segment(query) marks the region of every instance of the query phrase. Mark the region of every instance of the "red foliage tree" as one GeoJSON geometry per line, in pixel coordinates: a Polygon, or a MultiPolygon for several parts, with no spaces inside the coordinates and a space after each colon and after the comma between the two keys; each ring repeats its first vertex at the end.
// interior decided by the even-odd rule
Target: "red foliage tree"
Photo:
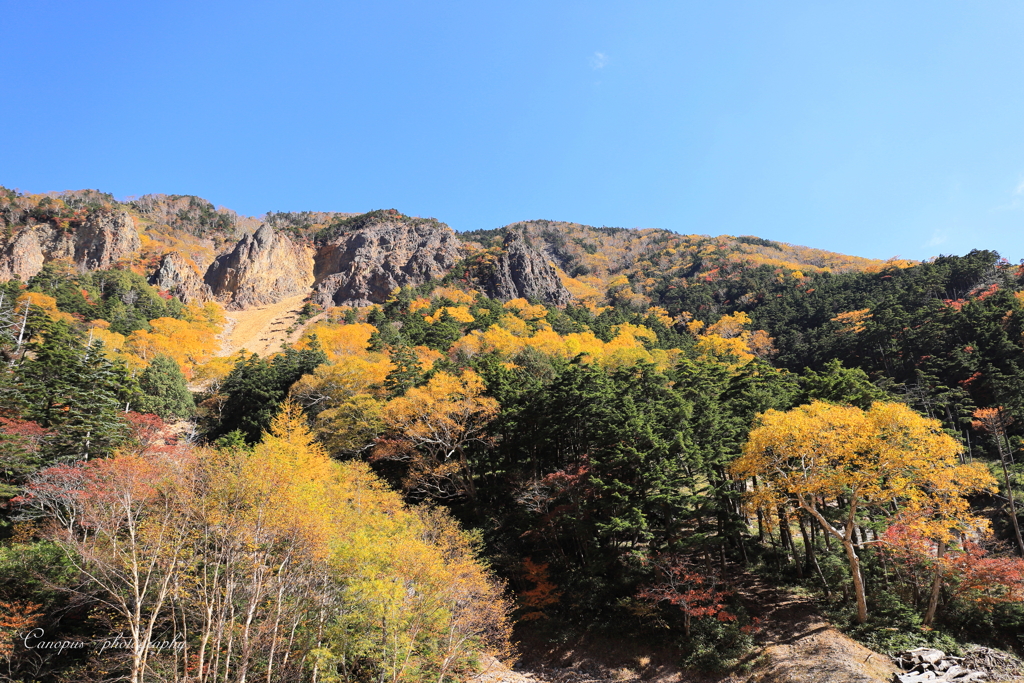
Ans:
{"type": "Polygon", "coordinates": [[[715,618],[720,621],[736,621],[736,616],[725,610],[725,599],[733,592],[727,589],[723,589],[720,577],[714,570],[704,566],[699,566],[687,558],[677,555],[667,555],[657,559],[653,563],[663,582],[641,589],[637,597],[654,602],[667,602],[676,607],[683,613],[684,623],[684,634],[689,638],[693,619],[715,618]]]}
{"type": "Polygon", "coordinates": [[[978,543],[966,539],[957,547],[948,548],[928,538],[920,531],[906,524],[895,524],[882,534],[880,548],[883,557],[904,599],[922,605],[925,601],[928,585],[936,577],[941,582],[947,604],[954,602],[966,603],[982,610],[990,610],[994,605],[1021,601],[1024,597],[1024,559],[1002,555],[993,556],[978,543]]]}
{"type": "Polygon", "coordinates": [[[176,439],[169,432],[169,428],[166,422],[157,415],[148,413],[140,413],[132,411],[126,414],[127,421],[132,434],[133,439],[142,453],[163,442],[171,445],[176,439]]]}
{"type": "Polygon", "coordinates": [[[523,560],[523,577],[534,584],[534,588],[521,592],[519,598],[523,607],[530,610],[521,617],[522,622],[547,618],[544,608],[559,602],[561,593],[549,577],[547,563],[534,563],[530,557],[523,560]]]}

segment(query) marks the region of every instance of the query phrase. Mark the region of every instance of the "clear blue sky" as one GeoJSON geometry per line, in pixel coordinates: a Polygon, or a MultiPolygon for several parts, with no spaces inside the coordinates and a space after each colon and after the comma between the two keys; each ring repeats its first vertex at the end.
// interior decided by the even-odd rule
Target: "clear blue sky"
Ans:
{"type": "Polygon", "coordinates": [[[1024,6],[1010,1],[787,2],[581,1],[226,1],[0,0],[0,65],[4,73],[0,111],[0,184],[30,192],[96,187],[120,197],[150,193],[195,194],[248,215],[302,209],[356,211],[394,207],[407,214],[435,217],[460,230],[492,228],[523,219],[546,218],[612,226],[666,228],[686,233],[749,234],[863,256],[916,258],[993,247],[1015,262],[1024,255],[1024,6]]]}

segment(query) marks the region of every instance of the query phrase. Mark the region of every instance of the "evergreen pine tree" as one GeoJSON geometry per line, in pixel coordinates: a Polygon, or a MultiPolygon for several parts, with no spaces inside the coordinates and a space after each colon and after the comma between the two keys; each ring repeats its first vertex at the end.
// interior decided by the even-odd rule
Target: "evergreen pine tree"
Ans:
{"type": "Polygon", "coordinates": [[[102,345],[98,343],[86,348],[67,323],[53,320],[40,313],[29,314],[33,337],[29,348],[30,352],[15,369],[11,383],[5,388],[17,396],[23,416],[52,431],[41,449],[45,460],[69,461],[105,455],[126,439],[127,428],[123,418],[124,409],[137,393],[136,386],[122,365],[111,362],[102,352],[102,345]]]}
{"type": "Polygon", "coordinates": [[[452,344],[460,338],[462,333],[458,321],[445,310],[437,321],[427,327],[423,336],[423,343],[430,348],[445,352],[450,348],[452,344]]]}
{"type": "Polygon", "coordinates": [[[423,378],[422,367],[414,351],[408,346],[401,345],[390,347],[390,359],[395,368],[386,377],[384,386],[391,396],[398,396],[404,394],[406,390],[419,384],[423,378]]]}
{"type": "Polygon", "coordinates": [[[84,349],[75,359],[76,363],[71,370],[75,380],[65,401],[65,407],[54,425],[57,430],[47,442],[45,450],[52,460],[78,460],[107,455],[127,439],[129,430],[124,418],[125,409],[129,403],[129,396],[138,393],[131,390],[133,384],[123,366],[112,363],[102,352],[102,345],[98,343],[84,349]]]}
{"type": "Polygon", "coordinates": [[[289,348],[269,361],[254,354],[247,359],[240,360],[225,379],[220,391],[227,396],[219,421],[208,429],[208,434],[211,438],[216,439],[235,431],[241,432],[249,444],[257,443],[277,413],[291,386],[304,375],[312,373],[327,357],[314,336],[308,348],[300,351],[289,348]]]}
{"type": "Polygon", "coordinates": [[[140,387],[144,394],[139,407],[142,411],[154,413],[165,419],[174,417],[183,418],[191,416],[195,408],[193,397],[188,389],[186,379],[175,360],[163,355],[157,355],[140,376],[139,381],[140,387]]]}

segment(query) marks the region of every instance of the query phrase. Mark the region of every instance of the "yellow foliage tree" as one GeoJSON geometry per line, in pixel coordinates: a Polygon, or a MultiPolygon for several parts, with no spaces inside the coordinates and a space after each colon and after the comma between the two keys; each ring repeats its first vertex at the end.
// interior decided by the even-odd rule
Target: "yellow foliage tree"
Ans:
{"type": "Polygon", "coordinates": [[[548,312],[547,308],[540,304],[531,304],[524,298],[517,298],[506,302],[503,306],[506,310],[514,311],[518,317],[526,321],[530,321],[539,320],[545,318],[548,312]]]}
{"type": "Polygon", "coordinates": [[[126,351],[126,337],[120,333],[109,331],[109,322],[99,319],[88,322],[88,343],[97,342],[103,343],[103,354],[112,360],[123,360],[128,367],[134,370],[142,370],[146,364],[142,359],[126,351]]]}
{"type": "Polygon", "coordinates": [[[519,337],[526,337],[530,335],[531,329],[525,320],[514,315],[504,315],[499,318],[498,326],[512,334],[519,337]]]}
{"type": "Polygon", "coordinates": [[[377,456],[405,460],[409,466],[405,487],[431,498],[440,499],[466,495],[475,503],[476,495],[472,472],[464,449],[472,443],[486,440],[484,429],[497,414],[499,407],[497,400],[484,395],[485,385],[475,372],[465,371],[460,377],[439,371],[425,386],[411,388],[402,396],[392,399],[385,407],[384,420],[411,448],[388,449],[383,447],[374,452],[377,456]]]}
{"type": "Polygon", "coordinates": [[[308,328],[296,346],[299,350],[308,349],[312,341],[312,336],[316,337],[330,362],[334,362],[344,356],[365,354],[370,344],[370,338],[377,331],[375,327],[367,323],[340,324],[325,322],[321,322],[313,325],[308,328]]]}
{"type": "Polygon", "coordinates": [[[500,325],[493,325],[485,331],[475,330],[456,341],[452,348],[453,352],[460,353],[469,357],[483,353],[497,353],[505,357],[513,356],[518,353],[524,348],[526,341],[521,335],[517,335],[500,325]]]}
{"type": "Polygon", "coordinates": [[[730,337],[724,337],[717,334],[708,334],[698,337],[696,348],[697,354],[703,360],[723,364],[734,369],[751,361],[756,356],[751,352],[747,342],[750,334],[746,332],[744,336],[730,337]]]}
{"type": "Polygon", "coordinates": [[[56,298],[37,292],[24,292],[16,299],[16,308],[20,311],[22,306],[35,307],[42,310],[47,316],[54,320],[61,320],[70,323],[74,323],[75,319],[71,314],[58,310],[56,298]]]}
{"type": "Polygon", "coordinates": [[[446,298],[457,305],[466,304],[473,304],[476,300],[476,294],[472,292],[468,292],[454,287],[436,287],[431,294],[431,297],[435,299],[440,298],[446,298]]]}
{"type": "Polygon", "coordinates": [[[599,360],[603,358],[604,354],[604,343],[593,332],[589,331],[578,333],[571,333],[565,336],[566,357],[573,358],[581,354],[592,360],[599,360]]]}
{"type": "Polygon", "coordinates": [[[387,357],[380,354],[368,354],[361,356],[343,356],[334,363],[319,366],[310,374],[299,379],[290,390],[290,396],[315,415],[315,428],[317,436],[331,453],[357,453],[373,445],[374,440],[383,429],[382,412],[383,403],[377,397],[383,393],[382,385],[393,366],[387,357]]]}
{"type": "Polygon", "coordinates": [[[555,269],[563,284],[575,300],[583,305],[597,316],[607,308],[600,305],[604,302],[603,284],[600,278],[592,276],[570,277],[559,268],[555,269]]]}
{"type": "Polygon", "coordinates": [[[900,507],[929,537],[945,541],[952,532],[982,523],[971,515],[965,496],[983,490],[994,490],[995,481],[983,467],[959,464],[960,445],[941,430],[940,422],[917,414],[904,404],[876,402],[866,411],[855,407],[816,402],[784,412],[771,409],[759,416],[759,425],[751,432],[742,454],[730,467],[732,475],[741,480],[756,478],[757,486],[746,495],[750,506],[769,512],[795,505],[806,512],[831,536],[843,546],[851,570],[859,622],[867,620],[867,606],[855,532],[859,534],[858,514],[876,510],[887,516],[893,515],[892,505],[900,507]],[[836,500],[846,506],[845,521],[834,527],[823,511],[836,500]]]}
{"type": "Polygon", "coordinates": [[[147,363],[158,355],[165,355],[178,362],[186,376],[191,378],[195,367],[211,360],[218,352],[217,328],[205,320],[191,321],[165,317],[150,321],[152,331],[138,330],[131,333],[126,341],[128,349],[147,363]]]}
{"type": "Polygon", "coordinates": [[[196,325],[204,325],[219,332],[219,330],[225,323],[226,319],[223,307],[218,302],[207,302],[203,304],[190,304],[185,306],[185,319],[196,325]]]}
{"type": "Polygon", "coordinates": [[[657,306],[653,306],[647,311],[648,315],[654,315],[659,322],[668,328],[672,328],[675,322],[673,318],[669,315],[667,310],[662,307],[657,306]]]}
{"type": "Polygon", "coordinates": [[[472,323],[475,319],[469,310],[468,306],[463,305],[461,306],[445,306],[439,307],[432,315],[424,316],[427,323],[434,324],[446,313],[456,321],[462,323],[472,323]]]}
{"type": "Polygon", "coordinates": [[[701,360],[723,364],[734,370],[750,362],[756,357],[768,359],[775,354],[774,339],[763,330],[749,331],[748,327],[752,321],[748,314],[741,312],[723,316],[716,322],[706,328],[701,321],[695,320],[687,322],[687,328],[697,338],[696,351],[701,360]]]}
{"type": "Polygon", "coordinates": [[[716,322],[707,328],[706,334],[713,335],[717,335],[723,338],[728,339],[741,336],[748,326],[752,322],[750,316],[746,313],[741,311],[736,313],[723,316],[716,322]]]}
{"type": "Polygon", "coordinates": [[[866,328],[866,322],[872,317],[869,308],[841,313],[831,319],[834,322],[838,323],[842,332],[858,333],[863,332],[866,328]]]}
{"type": "Polygon", "coordinates": [[[446,357],[444,353],[426,346],[420,345],[412,348],[414,352],[423,372],[429,372],[433,367],[435,363],[446,357]]]}

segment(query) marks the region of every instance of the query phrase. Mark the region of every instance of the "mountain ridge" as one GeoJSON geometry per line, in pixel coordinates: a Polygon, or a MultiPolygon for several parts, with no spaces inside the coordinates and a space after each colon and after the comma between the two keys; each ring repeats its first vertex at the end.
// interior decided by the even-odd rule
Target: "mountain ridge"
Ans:
{"type": "Polygon", "coordinates": [[[539,220],[521,221],[494,229],[458,232],[437,219],[407,216],[391,208],[358,214],[339,212],[269,212],[260,218],[244,216],[195,196],[154,194],[122,201],[94,189],[27,195],[0,187],[0,279],[31,278],[49,261],[66,260],[82,271],[117,266],[133,270],[158,287],[187,302],[219,301],[235,311],[272,304],[302,292],[321,307],[383,303],[394,290],[452,276],[462,263],[464,273],[478,288],[499,299],[530,298],[560,307],[572,301],[599,305],[611,297],[640,306],[663,302],[667,280],[714,280],[744,269],[767,265],[799,279],[805,273],[879,270],[893,264],[749,236],[686,235],[662,229],[592,227],[572,222],[539,220]]]}

